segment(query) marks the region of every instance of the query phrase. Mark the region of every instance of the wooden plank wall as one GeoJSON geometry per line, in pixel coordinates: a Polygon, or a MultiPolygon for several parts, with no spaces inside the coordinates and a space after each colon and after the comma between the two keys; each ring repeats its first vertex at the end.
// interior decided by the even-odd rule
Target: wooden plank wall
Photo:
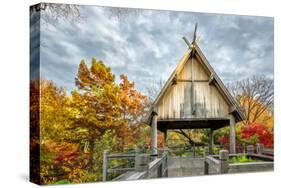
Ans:
{"type": "Polygon", "coordinates": [[[210,73],[206,72],[201,63],[195,58],[193,60],[193,80],[195,80],[194,85],[194,107],[196,111],[195,114],[192,114],[191,97],[191,91],[192,93],[191,85],[192,85],[191,81],[182,81],[185,80],[192,80],[192,66],[191,59],[185,64],[183,68],[177,76],[177,79],[182,80],[173,85],[168,88],[162,98],[159,102],[157,107],[159,119],[188,118],[218,118],[222,117],[227,118],[229,111],[229,107],[225,100],[218,90],[213,84],[209,85],[208,81],[210,77],[210,73]]]}

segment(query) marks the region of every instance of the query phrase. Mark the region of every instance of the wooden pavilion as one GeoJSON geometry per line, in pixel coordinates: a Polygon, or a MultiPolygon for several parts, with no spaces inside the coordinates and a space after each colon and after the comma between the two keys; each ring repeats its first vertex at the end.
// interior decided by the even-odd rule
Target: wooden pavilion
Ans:
{"type": "MultiPolygon", "coordinates": [[[[163,132],[166,140],[167,130],[174,129],[210,129],[209,142],[209,151],[212,155],[214,144],[214,131],[226,126],[230,126],[230,140],[229,153],[235,153],[235,126],[236,122],[242,121],[245,117],[243,112],[236,100],[231,95],[206,58],[199,47],[196,40],[196,25],[195,27],[193,40],[191,44],[184,36],[183,39],[188,44],[188,49],[167,81],[156,98],[151,108],[146,120],[147,124],[151,125],[152,129],[152,146],[157,149],[157,130],[163,132]]],[[[155,148],[154,152],[158,152],[155,148]]]]}

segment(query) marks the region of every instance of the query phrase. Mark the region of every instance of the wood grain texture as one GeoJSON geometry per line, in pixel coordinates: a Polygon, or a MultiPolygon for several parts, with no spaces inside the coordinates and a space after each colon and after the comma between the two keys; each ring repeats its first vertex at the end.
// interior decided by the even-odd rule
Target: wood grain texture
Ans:
{"type": "Polygon", "coordinates": [[[195,114],[192,113],[192,82],[178,82],[169,86],[163,96],[159,101],[156,106],[158,114],[158,119],[166,119],[189,118],[207,118],[228,117],[230,107],[218,90],[215,85],[207,83],[211,76],[211,73],[209,72],[203,67],[201,62],[196,57],[193,60],[193,70],[192,68],[191,57],[184,65],[177,75],[177,79],[184,80],[204,80],[201,82],[193,82],[194,88],[194,95],[193,97],[195,114]],[[193,71],[193,79],[192,76],[192,69],[193,71]]]}

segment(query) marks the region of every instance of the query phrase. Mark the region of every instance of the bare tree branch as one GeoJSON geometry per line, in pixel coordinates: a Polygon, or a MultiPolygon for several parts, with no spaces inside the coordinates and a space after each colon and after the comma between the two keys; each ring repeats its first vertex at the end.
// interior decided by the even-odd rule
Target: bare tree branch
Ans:
{"type": "Polygon", "coordinates": [[[240,103],[244,110],[246,114],[246,119],[245,124],[251,123],[257,121],[257,120],[264,112],[268,111],[273,112],[274,96],[274,84],[273,80],[263,75],[254,75],[253,77],[243,80],[232,83],[227,85],[228,88],[231,93],[240,103]]]}
{"type": "Polygon", "coordinates": [[[150,104],[151,103],[153,102],[161,90],[165,83],[163,83],[165,82],[161,79],[160,78],[158,82],[154,82],[150,84],[150,85],[145,88],[150,104]]]}
{"type": "Polygon", "coordinates": [[[81,14],[79,5],[69,4],[65,4],[47,3],[41,3],[35,6],[31,9],[31,13],[32,13],[40,11],[44,11],[45,15],[41,17],[42,21],[43,24],[47,25],[50,23],[56,24],[57,23],[61,20],[68,21],[72,23],[79,22],[83,18],[81,14]]]}
{"type": "Polygon", "coordinates": [[[121,20],[123,21],[129,17],[130,16],[136,17],[140,15],[141,13],[141,9],[131,8],[112,7],[108,7],[105,9],[104,10],[108,13],[109,17],[114,18],[116,18],[121,21],[121,20]]]}

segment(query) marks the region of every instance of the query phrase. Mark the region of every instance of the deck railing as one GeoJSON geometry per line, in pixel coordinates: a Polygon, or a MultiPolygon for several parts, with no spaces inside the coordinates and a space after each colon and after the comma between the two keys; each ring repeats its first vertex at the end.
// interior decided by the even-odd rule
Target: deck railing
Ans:
{"type": "Polygon", "coordinates": [[[211,169],[212,169],[213,173],[218,174],[222,174],[231,172],[233,173],[240,172],[261,171],[273,170],[274,162],[274,156],[273,149],[267,148],[263,148],[265,147],[261,144],[257,144],[255,148],[253,145],[248,145],[246,148],[246,153],[234,154],[230,154],[229,155],[228,150],[221,150],[219,151],[219,155],[209,155],[205,156],[204,167],[204,174],[209,174],[211,169]],[[241,156],[241,155],[262,160],[259,162],[255,162],[241,163],[233,164],[229,163],[229,157],[236,157],[241,156]]]}
{"type": "Polygon", "coordinates": [[[203,157],[205,153],[205,148],[208,147],[207,145],[203,144],[197,144],[195,145],[185,145],[171,146],[167,147],[169,148],[169,155],[174,156],[182,156],[199,157],[203,157]]]}
{"type": "Polygon", "coordinates": [[[110,181],[109,174],[118,172],[121,174],[117,177],[113,178],[113,180],[130,179],[141,179],[151,177],[160,177],[167,176],[168,171],[167,166],[167,159],[168,151],[165,147],[164,149],[158,149],[157,154],[143,153],[140,149],[136,149],[134,152],[126,153],[114,153],[112,154],[107,150],[104,151],[103,162],[103,181],[110,181]],[[110,161],[117,159],[129,160],[130,165],[123,164],[111,167],[109,166],[110,161]]]}

